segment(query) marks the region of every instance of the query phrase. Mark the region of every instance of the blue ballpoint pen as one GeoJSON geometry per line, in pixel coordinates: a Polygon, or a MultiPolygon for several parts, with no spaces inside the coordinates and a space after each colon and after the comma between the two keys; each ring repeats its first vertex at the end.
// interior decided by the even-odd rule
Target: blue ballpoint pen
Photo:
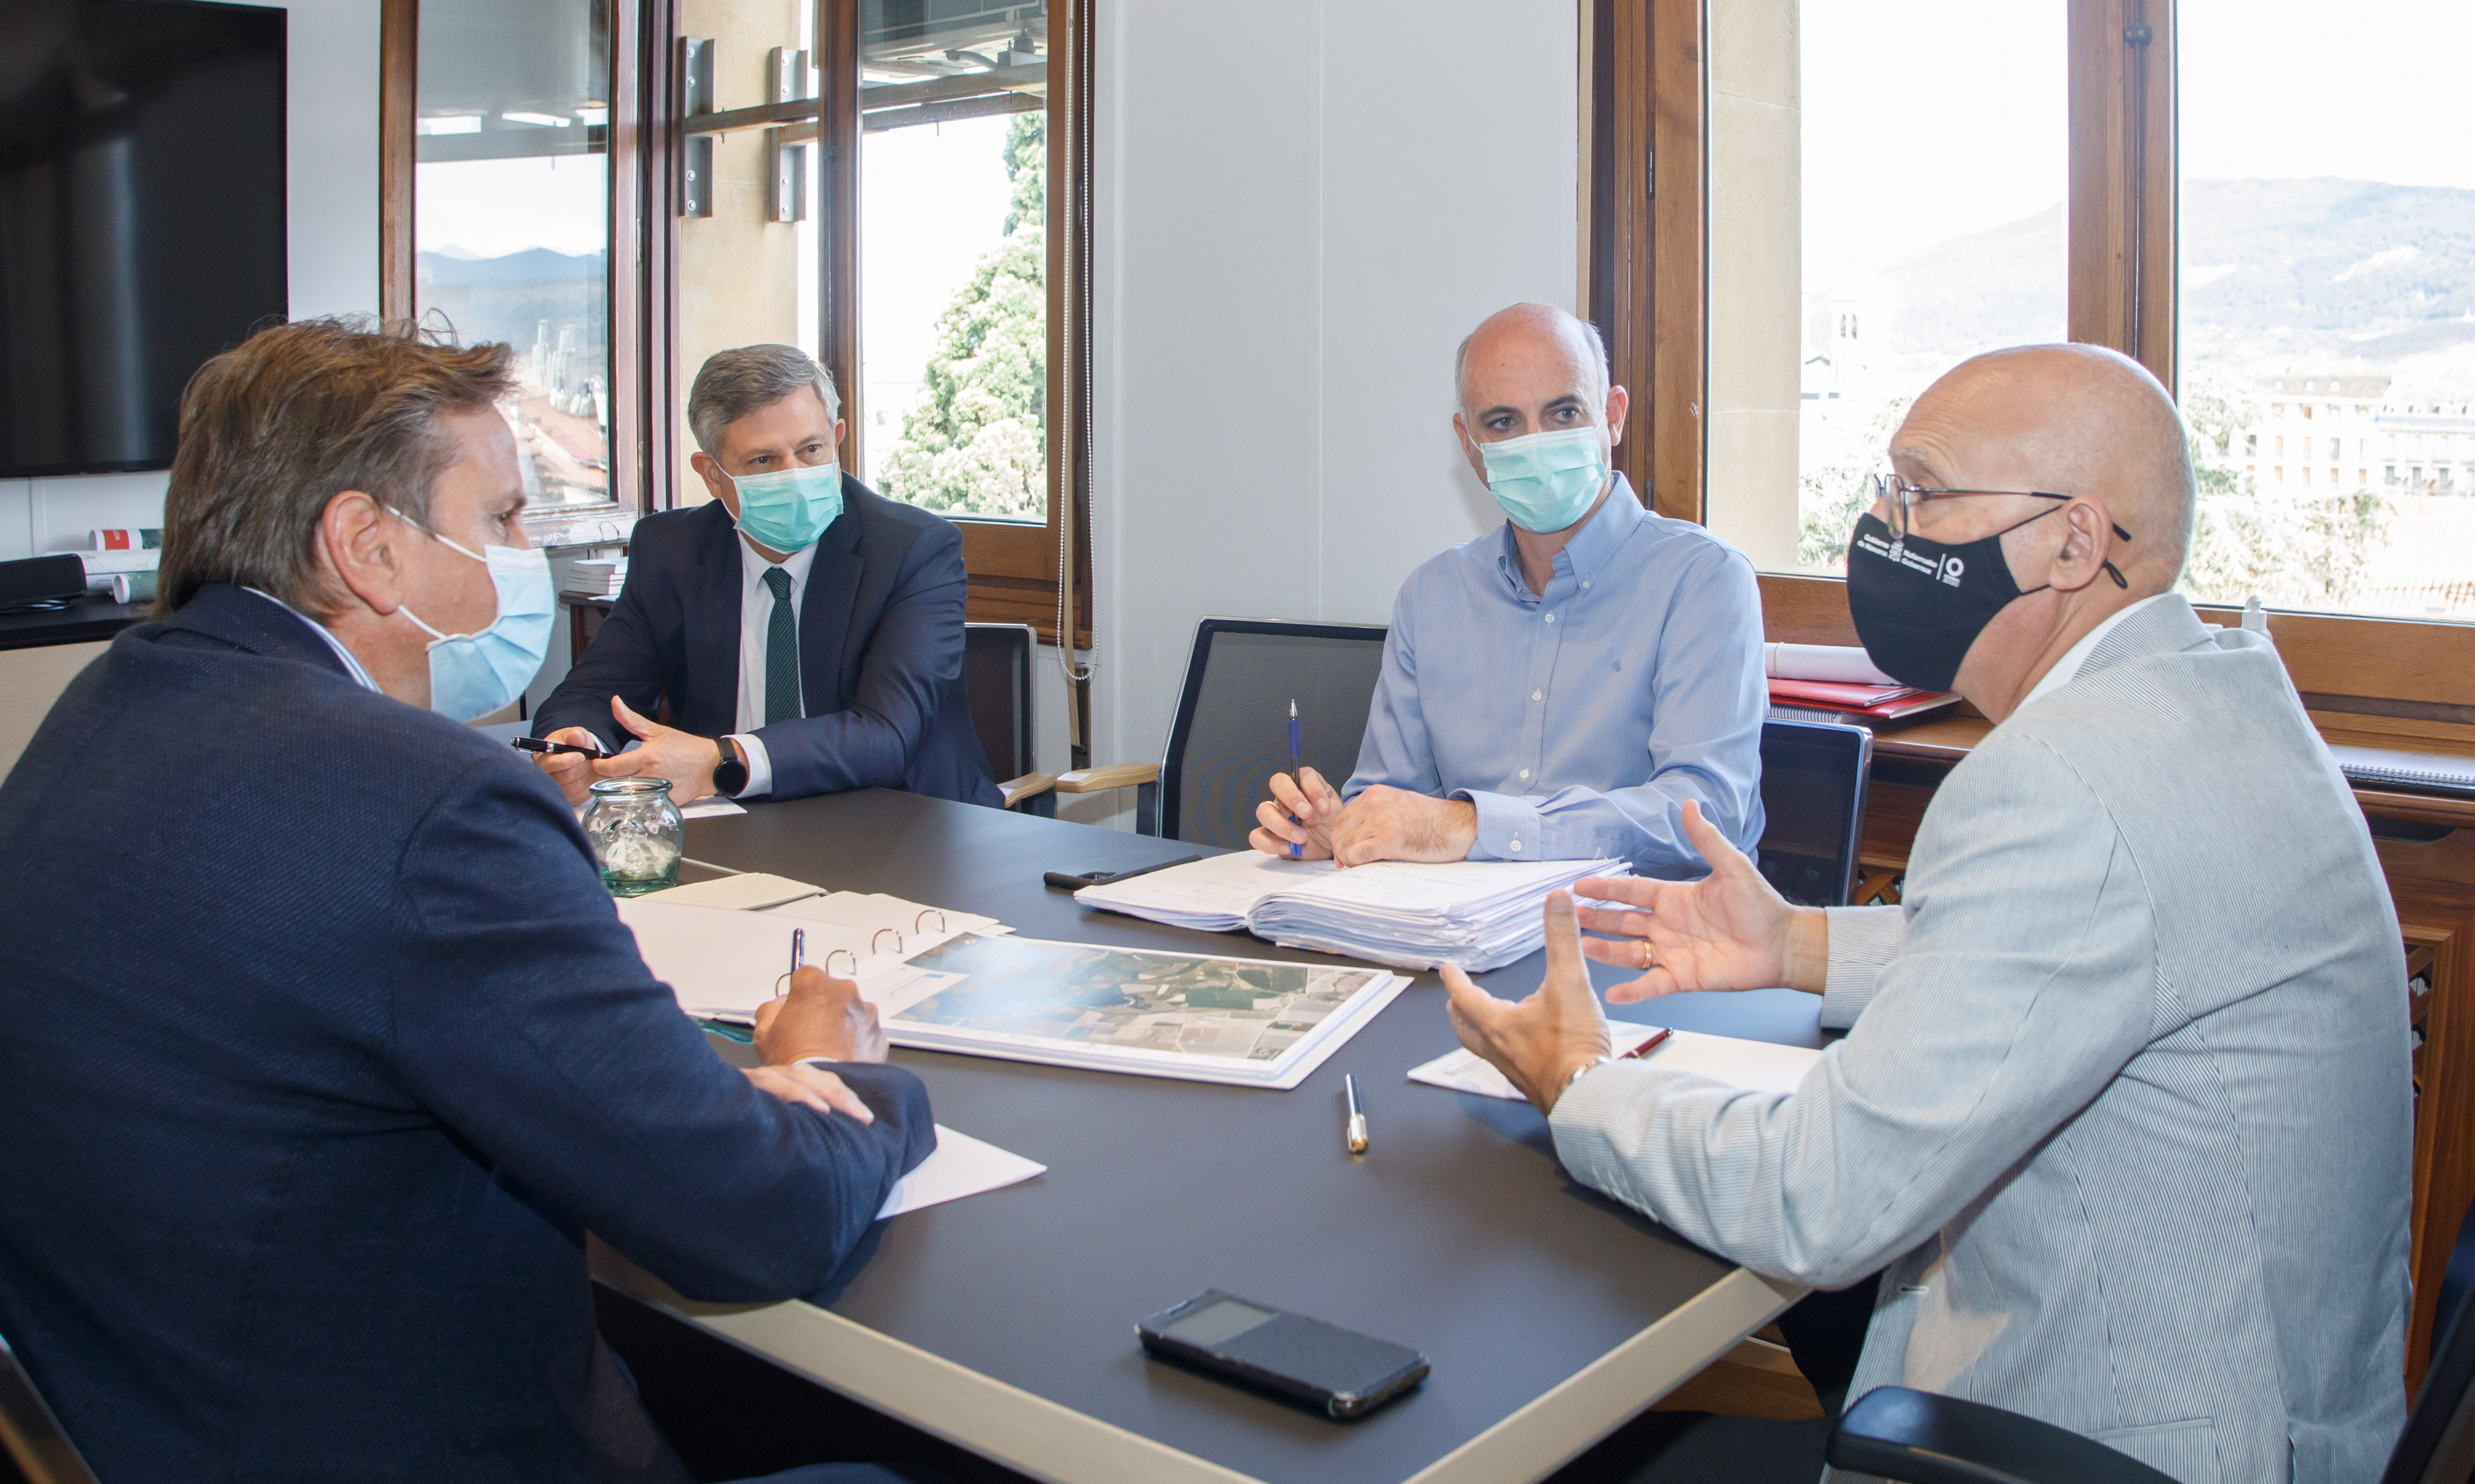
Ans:
{"type": "MultiPolygon", "coordinates": [[[[1303,791],[1300,769],[1302,753],[1300,721],[1296,703],[1293,697],[1289,703],[1287,743],[1292,782],[1303,791]]],[[[1291,841],[1288,853],[1291,859],[1301,859],[1303,852],[1303,841],[1291,841]]],[[[1293,814],[1291,822],[1303,824],[1293,814]]]]}

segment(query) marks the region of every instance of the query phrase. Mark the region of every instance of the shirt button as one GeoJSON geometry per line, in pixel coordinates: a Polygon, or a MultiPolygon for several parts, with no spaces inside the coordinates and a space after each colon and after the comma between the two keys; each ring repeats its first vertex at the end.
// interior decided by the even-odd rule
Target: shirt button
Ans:
{"type": "Polygon", "coordinates": [[[1543,690],[1534,690],[1532,696],[1533,702],[1543,701],[1543,690]]]}
{"type": "Polygon", "coordinates": [[[1518,839],[1514,839],[1509,841],[1509,850],[1518,853],[1521,849],[1521,843],[1518,839]]]}
{"type": "Polygon", "coordinates": [[[1581,584],[1581,588],[1588,589],[1591,585],[1590,580],[1584,579],[1581,584]]]}
{"type": "Polygon", "coordinates": [[[1527,769],[1521,769],[1519,776],[1526,781],[1531,775],[1531,770],[1527,769]]]}
{"type": "Polygon", "coordinates": [[[1556,620],[1555,616],[1552,612],[1545,615],[1544,621],[1551,624],[1556,620]]]}

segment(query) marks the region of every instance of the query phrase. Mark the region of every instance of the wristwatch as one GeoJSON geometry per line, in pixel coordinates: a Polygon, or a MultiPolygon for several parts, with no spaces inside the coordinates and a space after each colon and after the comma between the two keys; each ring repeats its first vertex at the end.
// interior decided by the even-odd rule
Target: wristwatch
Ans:
{"type": "Polygon", "coordinates": [[[1568,1077],[1558,1089],[1558,1102],[1583,1075],[1602,1065],[1610,1063],[1616,1058],[1609,1054],[1602,1053],[1590,1060],[1577,1067],[1568,1077]]]}
{"type": "Polygon", "coordinates": [[[713,770],[712,779],[715,791],[724,796],[735,796],[747,788],[749,780],[747,764],[735,743],[728,736],[715,739],[722,760],[713,770]]]}

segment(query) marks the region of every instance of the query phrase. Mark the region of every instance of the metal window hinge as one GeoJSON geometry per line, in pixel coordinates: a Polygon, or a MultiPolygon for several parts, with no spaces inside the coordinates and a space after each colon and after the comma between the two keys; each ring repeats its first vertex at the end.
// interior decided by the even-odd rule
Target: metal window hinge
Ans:
{"type": "Polygon", "coordinates": [[[2153,34],[2150,27],[2144,24],[2134,24],[2124,28],[2123,38],[2126,44],[2135,47],[2144,47],[2150,44],[2153,34]]]}

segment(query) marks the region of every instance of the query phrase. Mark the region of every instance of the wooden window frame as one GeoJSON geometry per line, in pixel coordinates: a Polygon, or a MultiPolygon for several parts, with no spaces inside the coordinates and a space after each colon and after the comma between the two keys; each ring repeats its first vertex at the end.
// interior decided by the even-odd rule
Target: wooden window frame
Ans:
{"type": "MultiPolygon", "coordinates": [[[[961,519],[971,620],[1029,623],[1051,645],[1064,627],[1081,650],[1092,647],[1090,433],[1093,7],[1090,0],[1050,0],[1052,73],[1048,92],[1046,443],[1050,514],[1043,524],[961,519]],[[1072,584],[1061,591],[1060,567],[1071,567],[1072,584]]],[[[613,0],[611,21],[609,281],[611,494],[620,506],[647,512],[674,506],[683,460],[674,411],[683,402],[692,371],[674,364],[679,302],[677,203],[683,118],[676,0],[613,0]]],[[[821,150],[818,212],[821,359],[841,391],[854,441],[861,417],[858,199],[860,0],[818,0],[814,55],[821,59],[821,95],[807,111],[776,106],[777,123],[813,128],[821,150]]],[[[388,319],[414,313],[415,131],[419,0],[381,0],[380,312],[388,319]]]]}
{"type": "MultiPolygon", "coordinates": [[[[1707,0],[1585,0],[1589,197],[1585,237],[1587,311],[1606,338],[1615,380],[1633,389],[1634,422],[1616,461],[1660,515],[1703,521],[1707,357],[1707,0]]],[[[2176,384],[2175,0],[2069,0],[2068,332],[2074,340],[2110,347],[2141,360],[2170,391],[2176,384]]],[[[2475,729],[2475,625],[2273,610],[2269,625],[2298,687],[2316,714],[2345,716],[2356,730],[2406,734],[2434,723],[2475,729]]],[[[1771,639],[1853,644],[1841,578],[1764,572],[1761,577],[1771,639]]]]}
{"type": "MultiPolygon", "coordinates": [[[[605,158],[609,164],[606,307],[609,378],[608,467],[610,505],[632,515],[651,509],[649,469],[649,439],[661,437],[665,423],[649,415],[650,389],[646,284],[648,195],[643,172],[649,120],[642,107],[646,19],[662,0],[612,1],[608,40],[611,70],[605,158]]],[[[419,0],[381,0],[380,80],[380,313],[382,320],[406,320],[416,316],[416,214],[419,0]]],[[[609,515],[609,505],[541,512],[551,521],[609,515]]]]}
{"type": "MultiPolygon", "coordinates": [[[[1056,645],[1063,625],[1078,649],[1092,647],[1089,431],[1090,425],[1090,212],[1092,0],[1050,0],[1049,84],[1047,93],[1046,373],[1048,518],[1042,524],[950,517],[962,535],[968,584],[967,614],[970,620],[1031,624],[1043,644],[1056,645]],[[1061,554],[1070,554],[1071,586],[1060,582],[1061,554]]],[[[825,362],[843,392],[854,437],[860,425],[861,366],[859,197],[860,193],[859,0],[818,0],[815,55],[821,59],[820,297],[825,362]]]]}

